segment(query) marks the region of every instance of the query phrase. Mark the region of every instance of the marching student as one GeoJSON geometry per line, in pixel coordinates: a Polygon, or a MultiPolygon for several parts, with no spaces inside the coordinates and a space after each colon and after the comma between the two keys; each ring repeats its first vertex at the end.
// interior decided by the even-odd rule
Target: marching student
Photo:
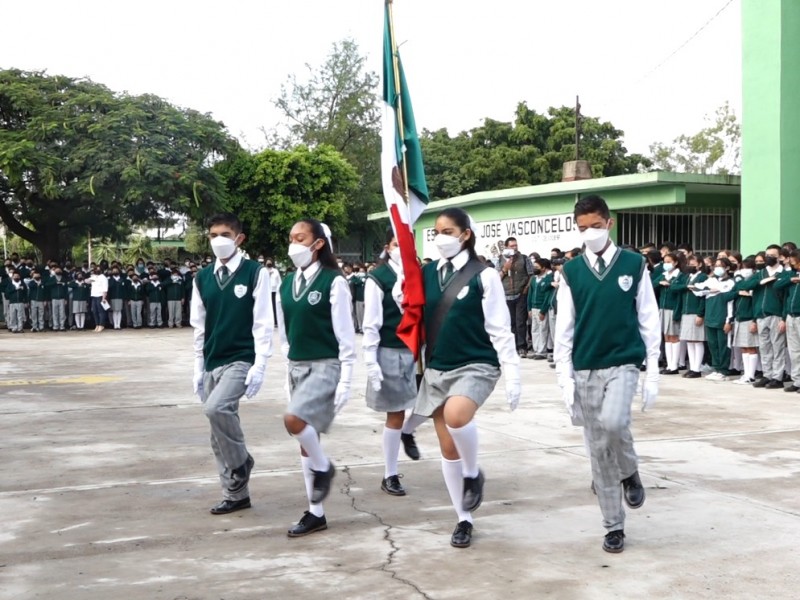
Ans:
{"type": "Polygon", "coordinates": [[[458,521],[450,542],[453,547],[470,547],[473,530],[472,512],[481,506],[485,476],[478,466],[478,431],[473,418],[494,389],[501,374],[501,364],[505,375],[506,398],[511,410],[516,409],[520,396],[519,360],[504,289],[498,273],[478,260],[475,250],[476,239],[468,214],[459,208],[448,208],[438,214],[434,228],[436,245],[441,258],[423,267],[426,324],[426,368],[414,409],[415,414],[433,418],[442,454],[442,472],[458,521]]]}
{"type": "Polygon", "coordinates": [[[72,292],[72,304],[71,309],[74,324],[71,329],[83,330],[85,325],[85,320],[90,296],[91,284],[85,281],[85,275],[83,271],[78,271],[75,276],[74,281],[70,282],[68,285],[72,292]]]}
{"type": "Polygon", "coordinates": [[[244,258],[237,247],[245,240],[240,219],[232,213],[220,213],[209,220],[210,245],[217,261],[199,272],[194,280],[190,323],[194,330],[194,357],[193,392],[200,397],[211,431],[211,445],[216,461],[223,499],[209,510],[214,515],[226,514],[251,507],[248,484],[254,461],[247,449],[238,411],[241,397],[252,398],[257,394],[263,382],[268,358],[271,354],[271,344],[274,322],[270,301],[269,279],[263,268],[255,261],[244,258]]]}
{"type": "MultiPolygon", "coordinates": [[[[661,373],[667,375],[675,375],[679,373],[678,364],[680,349],[679,339],[681,318],[681,302],[682,296],[688,276],[681,271],[682,263],[682,255],[670,252],[663,256],[662,274],[656,278],[655,283],[661,290],[658,302],[660,321],[665,344],[665,354],[668,366],[661,373]],[[679,289],[682,285],[684,289],[679,289]]],[[[662,249],[667,248],[670,242],[665,242],[662,249]]]]}
{"type": "Polygon", "coordinates": [[[683,290],[681,301],[680,341],[686,343],[689,367],[682,377],[689,378],[701,378],[701,367],[704,355],[704,344],[706,340],[704,324],[705,306],[705,299],[703,295],[695,293],[695,286],[707,280],[707,275],[698,268],[701,260],[692,254],[688,259],[688,264],[685,270],[688,278],[674,282],[671,287],[673,291],[683,290]]]}
{"type": "Polygon", "coordinates": [[[40,271],[35,270],[31,272],[32,277],[28,282],[28,295],[30,306],[30,310],[31,332],[40,332],[45,330],[45,309],[48,298],[47,289],[44,284],[40,271]]]}
{"type": "Polygon", "coordinates": [[[119,266],[112,266],[111,276],[108,280],[108,297],[111,308],[113,329],[117,331],[121,329],[123,311],[124,307],[126,279],[121,276],[119,266]]]}
{"type": "Polygon", "coordinates": [[[388,256],[387,260],[368,275],[364,290],[365,306],[363,324],[363,350],[367,373],[366,404],[372,409],[386,414],[383,436],[383,446],[385,470],[380,488],[389,495],[402,496],[407,493],[399,480],[398,469],[398,457],[401,440],[404,444],[406,454],[415,461],[421,458],[413,436],[414,428],[424,419],[412,414],[405,418],[405,410],[413,408],[417,395],[416,366],[413,354],[397,336],[396,331],[402,316],[397,300],[401,296],[399,282],[403,273],[399,245],[390,228],[384,250],[388,256]]]}
{"type": "Polygon", "coordinates": [[[706,337],[711,355],[713,372],[706,376],[707,381],[725,381],[729,373],[728,369],[730,364],[730,351],[728,345],[728,334],[733,328],[734,317],[732,301],[735,295],[730,293],[734,286],[734,281],[730,278],[731,266],[730,261],[726,258],[717,258],[712,277],[701,283],[694,285],[698,289],[705,289],[709,291],[706,297],[705,318],[706,337]]]}
{"type": "Polygon", "coordinates": [[[143,322],[143,306],[146,295],[145,285],[140,280],[139,271],[134,271],[126,285],[126,298],[129,304],[131,319],[131,327],[134,329],[141,329],[143,322]]]}
{"type": "Polygon", "coordinates": [[[753,291],[748,288],[750,279],[754,276],[755,259],[752,255],[741,261],[738,273],[739,278],[734,287],[734,315],[732,347],[741,350],[743,369],[742,377],[732,382],[741,385],[751,385],[756,382],[755,377],[758,360],[758,347],[757,328],[754,318],[753,291]]]}
{"type": "Polygon", "coordinates": [[[52,327],[53,331],[65,331],[66,329],[68,308],[67,303],[69,295],[68,280],[64,273],[63,268],[57,265],[52,269],[52,273],[46,284],[49,290],[49,295],[51,303],[52,327]]]}
{"type": "Polygon", "coordinates": [[[626,467],[618,457],[621,447],[628,445],[634,455],[630,430],[632,401],[638,385],[640,364],[646,360],[646,373],[642,394],[642,411],[652,407],[658,394],[660,333],[658,307],[643,256],[620,249],[609,239],[609,230],[613,223],[605,200],[593,194],[577,201],[574,211],[575,219],[586,247],[584,256],[564,264],[558,292],[558,309],[554,355],[563,399],[572,417],[581,416],[589,442],[594,486],[607,532],[602,549],[613,554],[624,550],[624,520],[623,499],[630,508],[638,508],[644,503],[645,493],[635,463],[626,467]]]}
{"type": "Polygon", "coordinates": [[[321,222],[309,218],[296,222],[290,232],[288,254],[297,270],[283,278],[276,304],[282,352],[289,358],[287,380],[290,399],[284,418],[285,429],[300,442],[301,463],[309,506],[297,524],[287,530],[288,537],[300,537],[328,528],[322,503],[329,493],[335,467],[323,450],[319,435],[327,432],[335,416],[348,401],[355,353],[355,332],[352,316],[352,300],[348,283],[339,269],[331,248],[330,233],[321,222]]]}
{"type": "Polygon", "coordinates": [[[28,304],[28,289],[19,270],[14,270],[12,275],[6,286],[6,293],[9,304],[9,310],[7,319],[9,328],[12,333],[23,333],[23,328],[26,318],[26,307],[28,304]]]}

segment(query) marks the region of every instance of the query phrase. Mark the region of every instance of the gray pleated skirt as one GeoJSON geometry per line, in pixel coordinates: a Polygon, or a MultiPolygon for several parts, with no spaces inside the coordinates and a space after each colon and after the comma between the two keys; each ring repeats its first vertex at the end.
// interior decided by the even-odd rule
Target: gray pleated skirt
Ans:
{"type": "Polygon", "coordinates": [[[327,432],[334,418],[334,401],[337,386],[341,372],[341,365],[339,359],[323,359],[312,361],[289,361],[289,387],[291,399],[287,408],[287,413],[294,415],[313,426],[320,433],[327,432]]]}
{"type": "Polygon", "coordinates": [[[383,375],[380,392],[374,391],[371,384],[367,381],[366,403],[369,408],[381,412],[397,412],[406,410],[414,407],[417,394],[416,375],[416,367],[412,353],[406,348],[393,348],[379,347],[377,353],[377,359],[383,375]]]}
{"type": "Polygon", "coordinates": [[[681,341],[696,342],[705,342],[705,329],[704,325],[697,326],[696,321],[697,315],[693,314],[686,314],[681,316],[680,329],[680,334],[679,336],[681,341]]]}
{"type": "Polygon", "coordinates": [[[115,312],[119,312],[123,310],[123,299],[112,299],[110,300],[111,310],[115,312]]]}
{"type": "Polygon", "coordinates": [[[758,348],[758,333],[750,333],[750,327],[754,321],[750,320],[746,321],[735,321],[734,323],[732,347],[743,348],[758,348]]]}
{"type": "Polygon", "coordinates": [[[447,398],[454,396],[466,396],[475,402],[478,406],[482,406],[494,389],[500,377],[501,371],[499,367],[483,363],[467,365],[451,371],[441,371],[430,368],[426,369],[416,400],[413,412],[419,415],[430,417],[439,406],[443,405],[447,398]]]}
{"type": "Polygon", "coordinates": [[[72,300],[72,314],[87,313],[87,305],[88,305],[87,301],[78,301],[72,300]]]}
{"type": "Polygon", "coordinates": [[[673,320],[673,310],[667,309],[659,309],[659,314],[661,322],[662,335],[678,336],[680,333],[680,323],[673,320]]]}

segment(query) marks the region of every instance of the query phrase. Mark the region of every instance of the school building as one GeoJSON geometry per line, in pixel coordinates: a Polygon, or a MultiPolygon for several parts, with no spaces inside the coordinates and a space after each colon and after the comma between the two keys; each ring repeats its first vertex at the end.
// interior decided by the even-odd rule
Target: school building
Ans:
{"type": "MultiPolygon", "coordinates": [[[[527,254],[534,252],[549,257],[552,247],[565,251],[583,245],[573,218],[573,206],[579,198],[594,194],[601,195],[608,202],[615,223],[611,235],[617,244],[629,244],[639,247],[648,242],[672,241],[676,243],[689,243],[699,253],[714,253],[721,249],[740,249],[741,180],[740,176],[710,175],[663,172],[645,173],[547,184],[476,193],[430,203],[415,225],[418,256],[438,259],[432,229],[436,215],[446,207],[459,207],[467,211],[474,220],[478,254],[495,259],[502,250],[504,239],[514,236],[518,240],[520,251],[527,254]]],[[[372,214],[369,220],[384,220],[388,227],[388,212],[372,214]]]]}

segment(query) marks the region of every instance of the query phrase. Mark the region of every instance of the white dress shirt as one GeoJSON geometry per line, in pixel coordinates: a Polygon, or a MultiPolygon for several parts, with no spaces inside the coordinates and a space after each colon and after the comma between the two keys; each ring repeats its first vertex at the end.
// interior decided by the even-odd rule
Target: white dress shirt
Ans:
{"type": "MultiPolygon", "coordinates": [[[[272,337],[274,326],[274,320],[272,308],[269,277],[264,269],[260,269],[256,285],[252,292],[252,296],[254,300],[252,333],[255,347],[255,354],[265,360],[272,354],[272,337]]],[[[194,349],[196,358],[203,358],[203,353],[206,311],[197,286],[197,276],[192,282],[193,288],[190,309],[190,323],[194,330],[194,349]]],[[[243,259],[241,253],[237,252],[225,265],[229,271],[229,276],[233,276],[241,265],[243,259]]],[[[215,278],[219,273],[219,269],[224,265],[218,258],[213,266],[215,278]]]]}
{"type": "MultiPolygon", "coordinates": [[[[330,295],[332,327],[339,346],[338,358],[342,365],[342,372],[350,373],[355,360],[355,330],[352,318],[352,298],[348,282],[339,274],[334,279],[331,285],[330,295]]],[[[290,346],[286,333],[280,294],[276,295],[276,310],[278,318],[280,342],[283,355],[288,357],[290,346]]],[[[293,293],[297,294],[299,290],[301,272],[308,286],[321,267],[319,261],[315,261],[303,270],[295,272],[293,293]]]]}
{"type": "Polygon", "coordinates": [[[281,277],[279,272],[277,268],[273,267],[267,269],[269,274],[270,286],[271,292],[275,293],[279,290],[281,281],[281,277]]]}
{"type": "MultiPolygon", "coordinates": [[[[363,335],[362,342],[362,348],[365,356],[371,353],[374,356],[380,343],[380,330],[383,325],[384,314],[383,309],[384,292],[376,282],[372,278],[367,277],[364,290],[365,304],[362,326],[363,335]]],[[[402,276],[402,269],[392,260],[388,260],[387,263],[397,276],[399,281],[402,276]]]]}
{"type": "MultiPolygon", "coordinates": [[[[511,332],[510,315],[502,282],[498,272],[491,268],[486,268],[480,274],[480,280],[483,288],[482,305],[484,316],[484,328],[489,337],[501,363],[514,364],[519,365],[519,356],[516,349],[514,334],[511,332]]],[[[454,275],[467,264],[469,257],[468,250],[463,250],[449,261],[453,264],[454,275]]],[[[441,271],[448,261],[440,258],[437,264],[437,271],[441,271]]]]}
{"type": "MultiPolygon", "coordinates": [[[[636,296],[636,303],[639,331],[645,346],[648,370],[653,369],[657,371],[660,352],[661,333],[658,306],[650,277],[645,269],[638,284],[636,296]]],[[[573,377],[572,360],[575,320],[575,308],[570,288],[566,279],[562,278],[558,288],[556,328],[554,340],[554,358],[557,374],[573,377]]],[[[611,265],[615,252],[621,252],[613,242],[602,252],[607,268],[611,265]]],[[[597,270],[598,255],[585,247],[585,257],[592,269],[597,270]]],[[[586,310],[597,310],[598,318],[602,318],[602,312],[614,307],[591,307],[586,310]]],[[[584,260],[583,255],[571,260],[584,260]]]]}
{"type": "Polygon", "coordinates": [[[89,279],[91,286],[91,290],[90,295],[93,297],[102,297],[108,293],[108,280],[106,276],[102,274],[96,275],[92,275],[89,279]]]}

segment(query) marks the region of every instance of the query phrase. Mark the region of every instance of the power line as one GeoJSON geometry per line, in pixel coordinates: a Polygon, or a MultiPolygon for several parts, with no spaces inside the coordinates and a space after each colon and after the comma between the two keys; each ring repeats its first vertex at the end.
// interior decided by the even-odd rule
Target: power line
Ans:
{"type": "Polygon", "coordinates": [[[676,55],[705,29],[721,14],[732,4],[734,0],[728,0],[720,9],[686,40],[670,54],[654,67],[647,72],[635,82],[637,84],[644,80],[660,68],[676,55]]]}

